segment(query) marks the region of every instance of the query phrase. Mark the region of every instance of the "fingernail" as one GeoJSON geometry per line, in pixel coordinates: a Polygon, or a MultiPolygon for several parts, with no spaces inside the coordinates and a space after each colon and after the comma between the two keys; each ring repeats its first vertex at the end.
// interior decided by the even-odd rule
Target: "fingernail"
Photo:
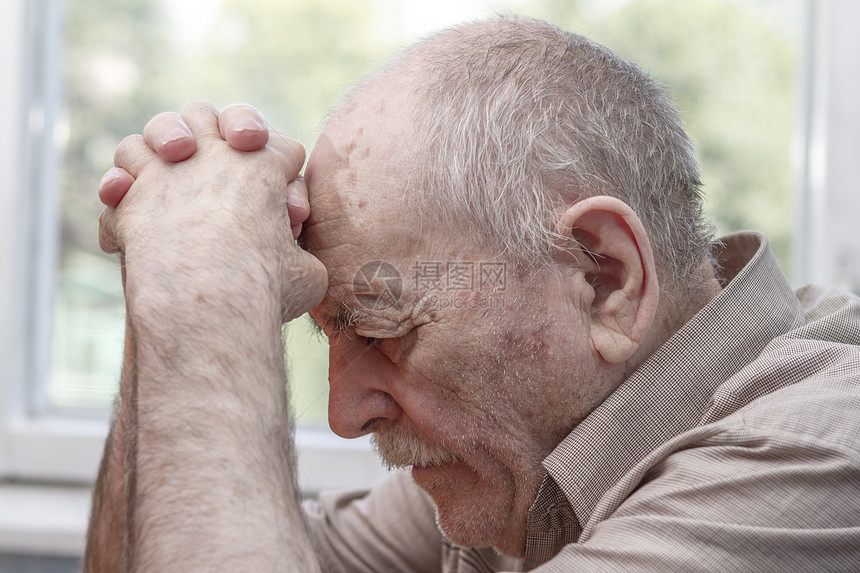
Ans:
{"type": "Polygon", "coordinates": [[[188,138],[192,136],[190,133],[183,129],[176,127],[167,131],[163,136],[161,141],[162,145],[167,145],[171,143],[179,140],[188,138]]]}
{"type": "Polygon", "coordinates": [[[297,194],[288,194],[287,199],[287,204],[294,207],[303,208],[307,208],[308,206],[307,200],[297,194]]]}
{"type": "Polygon", "coordinates": [[[113,167],[106,172],[103,176],[98,187],[102,187],[109,183],[118,179],[122,176],[122,171],[115,167],[113,167]]]}
{"type": "Polygon", "coordinates": [[[265,124],[255,117],[249,116],[244,116],[243,118],[237,119],[233,126],[233,132],[254,131],[262,131],[266,128],[265,124]]]}

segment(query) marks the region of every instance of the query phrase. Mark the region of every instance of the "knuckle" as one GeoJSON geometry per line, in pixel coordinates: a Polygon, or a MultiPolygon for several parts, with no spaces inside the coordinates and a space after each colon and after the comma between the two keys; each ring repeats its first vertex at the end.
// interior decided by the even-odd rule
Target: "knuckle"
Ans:
{"type": "Polygon", "coordinates": [[[115,226],[115,216],[116,208],[107,207],[103,209],[98,218],[99,226],[100,230],[106,233],[113,234],[115,226]]]}
{"type": "Polygon", "coordinates": [[[143,136],[139,134],[134,134],[125,137],[119,144],[116,149],[114,155],[114,165],[120,167],[128,163],[130,157],[138,153],[142,145],[148,147],[143,136]]]}
{"type": "Polygon", "coordinates": [[[286,140],[290,146],[295,156],[302,162],[304,162],[305,158],[306,151],[303,145],[298,141],[285,135],[286,140]]]}
{"type": "Polygon", "coordinates": [[[195,101],[185,105],[180,113],[181,117],[192,131],[198,142],[204,140],[221,139],[219,124],[219,113],[212,103],[204,101],[195,101]]]}
{"type": "Polygon", "coordinates": [[[101,249],[107,253],[113,253],[118,251],[117,238],[115,233],[113,217],[114,210],[110,208],[103,209],[98,218],[99,224],[98,235],[99,245],[101,249]]]}
{"type": "Polygon", "coordinates": [[[303,145],[298,141],[280,132],[272,130],[273,138],[276,142],[277,147],[284,155],[286,161],[291,164],[298,164],[297,171],[304,164],[306,151],[303,145]]]}
{"type": "Polygon", "coordinates": [[[195,100],[186,104],[182,109],[180,113],[181,116],[185,116],[189,114],[198,114],[202,113],[207,114],[211,114],[217,117],[219,113],[216,107],[210,102],[203,100],[195,100]]]}
{"type": "Polygon", "coordinates": [[[307,185],[303,177],[297,176],[288,183],[289,190],[298,193],[302,196],[306,198],[308,194],[307,185]]]}

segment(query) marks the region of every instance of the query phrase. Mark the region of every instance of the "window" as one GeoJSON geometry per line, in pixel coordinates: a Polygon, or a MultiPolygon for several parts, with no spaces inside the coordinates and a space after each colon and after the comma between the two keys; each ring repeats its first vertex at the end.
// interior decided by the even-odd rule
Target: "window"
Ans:
{"type": "MultiPolygon", "coordinates": [[[[860,210],[849,188],[850,171],[827,151],[847,147],[859,131],[843,129],[833,101],[856,91],[858,80],[845,73],[829,75],[848,51],[836,43],[843,22],[857,21],[859,9],[848,0],[822,3],[722,0],[637,0],[561,2],[526,0],[411,2],[324,0],[319,2],[246,0],[33,0],[8,0],[0,5],[0,39],[4,52],[0,110],[7,128],[0,138],[0,361],[5,384],[0,390],[0,477],[89,483],[94,475],[106,429],[107,412],[117,384],[122,347],[123,302],[115,260],[96,250],[97,179],[110,165],[113,149],[123,136],[141,130],[148,117],[200,97],[222,105],[241,100],[258,105],[273,125],[312,147],[316,123],[338,94],[398,47],[435,28],[502,9],[548,19],[568,29],[584,33],[642,64],[673,90],[699,152],[709,207],[722,232],[753,227],[767,231],[784,266],[800,278],[860,287],[857,241],[848,217],[860,210]],[[803,29],[814,31],[813,51],[807,55],[806,82],[800,84],[803,29]],[[795,216],[794,182],[800,190],[800,216],[795,216]],[[793,180],[792,145],[799,171],[793,180]],[[823,248],[836,242],[834,254],[823,248]]],[[[304,487],[315,489],[345,485],[343,473],[329,471],[352,460],[361,468],[348,474],[349,483],[373,483],[381,473],[364,444],[337,440],[326,430],[326,350],[299,321],[289,328],[287,347],[301,349],[291,361],[304,487]]]]}
{"type": "MultiPolygon", "coordinates": [[[[56,268],[52,315],[36,323],[43,348],[51,348],[50,367],[40,377],[46,384],[31,398],[34,411],[97,415],[109,407],[115,389],[122,347],[123,298],[115,261],[99,252],[94,240],[94,222],[100,207],[94,193],[99,175],[109,167],[113,148],[124,135],[141,130],[145,121],[159,110],[180,108],[187,100],[202,97],[220,104],[247,100],[262,108],[271,123],[310,145],[315,124],[343,88],[369,70],[406,37],[384,38],[379,31],[397,28],[380,3],[369,10],[350,2],[174,2],[115,0],[96,2],[69,0],[61,12],[59,4],[45,4],[42,80],[38,94],[45,126],[53,135],[34,142],[49,169],[35,170],[31,184],[41,184],[44,214],[58,204],[58,224],[41,228],[44,266],[56,268]]],[[[734,2],[690,2],[673,5],[672,18],[655,18],[656,2],[629,2],[611,11],[585,2],[579,10],[548,8],[537,2],[517,5],[589,34],[642,64],[674,89],[700,150],[711,208],[722,230],[750,227],[766,230],[786,265],[790,264],[792,209],[789,159],[798,54],[797,6],[784,8],[776,20],[734,2]]],[[[325,426],[326,381],[324,344],[315,341],[302,321],[289,325],[288,345],[302,360],[290,360],[299,425],[325,426]]]]}
{"type": "MultiPolygon", "coordinates": [[[[273,124],[307,142],[327,105],[351,80],[365,73],[381,54],[379,45],[364,37],[369,18],[347,2],[277,5],[277,19],[263,9],[268,3],[193,2],[180,4],[158,0],[46,1],[7,3],[11,39],[19,56],[7,73],[14,79],[11,105],[22,114],[9,120],[20,128],[26,147],[17,149],[18,136],[2,142],[17,159],[10,161],[7,202],[3,247],[3,288],[9,319],[1,334],[8,339],[9,379],[15,381],[3,394],[8,416],[4,420],[2,475],[17,478],[90,482],[95,475],[121,362],[124,307],[116,260],[100,252],[95,243],[96,217],[101,208],[94,194],[101,173],[110,166],[114,146],[127,134],[140,131],[147,119],[162,109],[176,109],[202,94],[222,106],[233,101],[257,101],[273,124]],[[303,31],[304,37],[285,37],[274,22],[291,22],[303,31]],[[336,22],[330,34],[314,32],[322,20],[336,22]],[[267,38],[263,57],[248,34],[267,38]],[[363,21],[355,34],[334,31],[363,21]],[[279,82],[269,81],[273,69],[285,70],[279,82]],[[326,54],[333,58],[334,66],[320,65],[326,54]],[[255,62],[252,66],[238,66],[241,61],[255,62]],[[10,29],[17,21],[27,27],[10,29]],[[212,10],[212,18],[197,19],[212,10]],[[193,75],[188,70],[211,70],[193,75]]],[[[344,486],[342,474],[332,470],[349,459],[360,469],[352,476],[358,485],[376,482],[383,473],[364,440],[342,441],[325,430],[327,349],[299,320],[287,334],[289,345],[313,360],[291,360],[296,389],[302,483],[307,491],[344,486]]]]}
{"type": "MultiPolygon", "coordinates": [[[[203,96],[221,106],[234,101],[249,101],[260,107],[272,124],[311,146],[316,123],[339,93],[393,50],[427,30],[489,9],[510,7],[585,33],[639,62],[672,88],[698,147],[711,209],[722,231],[751,227],[767,230],[786,267],[791,266],[792,204],[789,151],[795,107],[800,28],[799,3],[708,1],[677,3],[634,1],[613,3],[469,2],[430,12],[418,2],[400,4],[398,10],[381,1],[362,6],[343,0],[320,2],[209,1],[176,3],[156,0],[44,1],[9,5],[27,11],[26,64],[19,73],[28,89],[18,108],[24,110],[27,147],[20,150],[19,186],[27,191],[15,197],[20,213],[15,285],[20,332],[17,400],[23,424],[54,422],[74,425],[82,452],[101,435],[116,386],[121,358],[124,305],[115,261],[97,250],[94,225],[100,208],[95,193],[99,177],[110,165],[113,148],[124,135],[139,131],[150,116],[203,96]]],[[[303,358],[290,360],[299,427],[323,430],[326,410],[326,350],[299,320],[288,327],[288,346],[303,358]]],[[[60,475],[87,480],[99,455],[96,450],[77,457],[75,471],[60,470],[60,475]]],[[[54,474],[47,468],[63,458],[51,453],[32,468],[21,466],[21,473],[54,474]]]]}
{"type": "MultiPolygon", "coordinates": [[[[16,307],[22,326],[18,377],[27,380],[16,398],[29,414],[22,419],[74,420],[80,427],[102,426],[116,387],[122,348],[123,300],[115,261],[99,252],[94,240],[99,205],[94,192],[100,175],[109,167],[113,148],[124,135],[141,130],[145,120],[162,109],[175,109],[200,96],[221,104],[248,100],[259,106],[273,124],[307,143],[312,143],[315,125],[329,104],[350,82],[367,72],[386,54],[424,30],[459,18],[462,13],[445,14],[430,23],[418,3],[404,3],[398,11],[381,2],[360,8],[351,2],[166,2],[154,0],[44,1],[27,4],[27,66],[19,71],[29,89],[19,107],[25,111],[28,144],[19,157],[25,167],[18,184],[28,191],[16,197],[23,235],[18,237],[16,299],[28,302],[16,307]]],[[[795,103],[800,20],[798,2],[742,4],[730,1],[671,3],[670,17],[664,17],[663,2],[631,1],[611,5],[589,2],[562,6],[554,3],[515,2],[515,8],[585,33],[640,62],[673,89],[698,147],[712,211],[722,230],[750,227],[766,229],[786,266],[790,266],[791,198],[789,147],[795,103]]],[[[325,426],[325,351],[300,321],[289,326],[288,347],[299,350],[302,360],[291,360],[299,425],[308,428],[325,426]]],[[[82,479],[92,470],[92,454],[74,476],[82,479]]],[[[474,2],[470,10],[504,7],[505,3],[474,2]]]]}

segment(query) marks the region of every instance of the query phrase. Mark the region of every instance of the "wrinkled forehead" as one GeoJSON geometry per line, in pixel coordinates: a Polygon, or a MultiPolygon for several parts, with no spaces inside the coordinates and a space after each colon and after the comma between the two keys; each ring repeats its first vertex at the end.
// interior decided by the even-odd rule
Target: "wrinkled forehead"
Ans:
{"type": "Polygon", "coordinates": [[[417,183],[410,181],[409,154],[404,151],[403,130],[392,117],[384,117],[385,106],[381,106],[370,112],[359,109],[345,117],[331,122],[320,136],[311,154],[305,174],[308,187],[311,212],[302,235],[302,245],[322,261],[329,273],[329,292],[323,305],[329,314],[337,312],[344,304],[373,311],[375,315],[384,314],[394,321],[397,308],[384,307],[384,301],[374,302],[374,297],[391,295],[395,273],[401,273],[400,267],[417,251],[421,233],[420,217],[408,204],[409,187],[417,183]]]}
{"type": "Polygon", "coordinates": [[[395,157],[385,145],[376,146],[372,138],[354,138],[346,142],[334,140],[323,134],[312,152],[305,174],[311,210],[303,234],[303,245],[326,264],[362,264],[378,258],[404,252],[415,237],[418,215],[409,208],[407,194],[411,182],[404,176],[400,158],[395,157]]]}

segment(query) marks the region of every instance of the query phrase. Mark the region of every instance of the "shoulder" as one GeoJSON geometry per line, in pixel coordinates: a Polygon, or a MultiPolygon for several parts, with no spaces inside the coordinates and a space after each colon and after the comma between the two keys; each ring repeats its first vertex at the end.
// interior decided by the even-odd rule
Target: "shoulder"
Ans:
{"type": "Polygon", "coordinates": [[[772,526],[779,524],[801,527],[833,526],[838,523],[860,525],[860,350],[858,346],[805,339],[776,342],[734,380],[730,380],[715,393],[712,407],[704,417],[711,420],[677,437],[645,473],[632,506],[651,495],[665,499],[687,498],[691,511],[729,510],[737,521],[772,526]]]}
{"type": "Polygon", "coordinates": [[[578,543],[562,552],[579,564],[619,559],[617,571],[683,570],[688,571],[848,571],[860,564],[860,439],[860,384],[855,377],[829,380],[815,378],[775,391],[718,421],[683,434],[640,465],[623,480],[601,500],[578,543]],[[621,565],[629,559],[638,566],[626,569],[621,565]]]}
{"type": "MultiPolygon", "coordinates": [[[[855,398],[860,384],[860,297],[844,292],[809,286],[796,291],[799,310],[791,327],[762,346],[756,356],[715,389],[710,405],[700,424],[715,422],[740,410],[748,417],[754,413],[765,420],[772,420],[768,413],[784,408],[798,407],[807,402],[811,408],[821,402],[834,403],[839,410],[856,409],[855,398]]],[[[801,409],[797,414],[823,428],[827,427],[826,418],[811,416],[801,409]]]]}

